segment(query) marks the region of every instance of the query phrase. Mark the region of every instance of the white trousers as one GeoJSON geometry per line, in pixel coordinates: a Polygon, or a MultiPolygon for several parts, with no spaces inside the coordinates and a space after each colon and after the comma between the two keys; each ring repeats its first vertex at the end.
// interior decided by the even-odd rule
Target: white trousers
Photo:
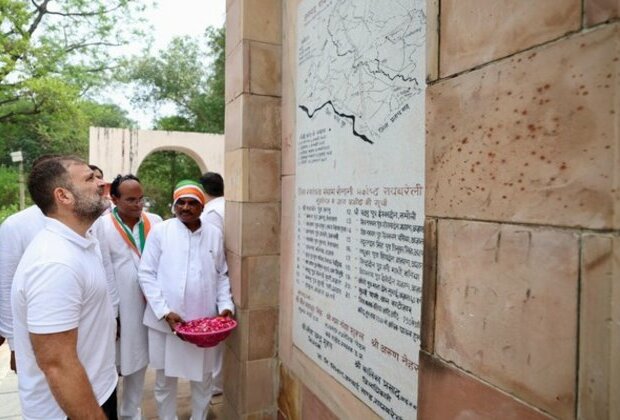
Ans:
{"type": "Polygon", "coordinates": [[[141,420],[141,406],[145,379],[146,367],[145,367],[129,375],[126,375],[122,377],[123,392],[122,393],[119,414],[119,418],[122,420],[141,420]]]}
{"type": "Polygon", "coordinates": [[[213,375],[213,394],[219,394],[223,392],[223,384],[222,371],[224,348],[224,342],[221,342],[214,348],[215,352],[215,361],[213,375]]]}
{"type": "MultiPolygon", "coordinates": [[[[178,378],[165,376],[163,368],[156,370],[156,379],[154,387],[154,393],[160,420],[176,420],[177,396],[177,390],[178,378]]],[[[205,420],[208,413],[208,409],[212,394],[212,375],[204,375],[206,379],[202,382],[190,381],[192,410],[192,420],[205,420]]]]}

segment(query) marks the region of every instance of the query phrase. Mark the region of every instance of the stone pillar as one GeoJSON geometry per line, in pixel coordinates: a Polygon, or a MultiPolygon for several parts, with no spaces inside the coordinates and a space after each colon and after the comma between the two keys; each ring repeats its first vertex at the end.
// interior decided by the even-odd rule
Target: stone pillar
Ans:
{"type": "Polygon", "coordinates": [[[226,120],[225,124],[226,212],[225,240],[233,295],[237,308],[238,327],[227,343],[224,366],[224,418],[237,419],[276,418],[278,295],[279,282],[281,167],[280,135],[281,75],[281,0],[227,0],[226,45],[226,120]]]}

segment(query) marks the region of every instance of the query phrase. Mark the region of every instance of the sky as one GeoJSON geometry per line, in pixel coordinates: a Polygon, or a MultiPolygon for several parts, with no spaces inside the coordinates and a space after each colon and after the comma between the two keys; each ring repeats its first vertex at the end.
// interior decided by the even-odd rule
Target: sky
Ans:
{"type": "Polygon", "coordinates": [[[225,20],[225,0],[157,0],[158,4],[157,8],[147,12],[146,16],[155,29],[155,47],[160,48],[165,47],[172,37],[180,35],[198,35],[204,32],[206,26],[219,26],[224,24],[225,20]]]}
{"type": "MultiPolygon", "coordinates": [[[[223,25],[225,21],[225,8],[226,0],[158,0],[156,8],[147,11],[145,16],[155,30],[152,34],[154,41],[153,51],[157,51],[166,47],[172,38],[176,36],[189,35],[195,36],[202,34],[207,26],[213,26],[218,27],[223,25]]],[[[119,87],[103,94],[104,98],[118,105],[128,111],[130,119],[137,121],[139,128],[146,129],[151,128],[154,115],[151,110],[137,109],[131,106],[126,88],[119,87]]],[[[159,109],[159,115],[165,115],[173,113],[174,109],[170,106],[159,109]]],[[[131,53],[138,53],[141,49],[140,45],[131,45],[131,53]]]]}

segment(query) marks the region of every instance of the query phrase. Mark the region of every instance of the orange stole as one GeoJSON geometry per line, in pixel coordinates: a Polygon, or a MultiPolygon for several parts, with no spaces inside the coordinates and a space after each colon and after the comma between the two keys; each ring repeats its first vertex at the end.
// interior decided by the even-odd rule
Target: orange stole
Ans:
{"type": "MultiPolygon", "coordinates": [[[[127,232],[123,228],[116,219],[112,213],[109,214],[111,218],[114,226],[128,246],[140,257],[141,255],[141,250],[138,249],[133,238],[130,239],[127,232]]],[[[145,213],[143,211],[142,215],[142,219],[144,224],[144,235],[145,241],[150,231],[151,225],[150,221],[145,213]]]]}

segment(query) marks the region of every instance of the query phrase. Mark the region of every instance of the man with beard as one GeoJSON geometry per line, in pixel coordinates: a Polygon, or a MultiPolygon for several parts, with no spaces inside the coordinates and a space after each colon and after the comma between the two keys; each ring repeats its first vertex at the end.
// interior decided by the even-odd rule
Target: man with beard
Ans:
{"type": "Polygon", "coordinates": [[[161,217],[155,214],[143,212],[144,193],[139,179],[132,174],[123,176],[119,175],[111,183],[110,194],[115,207],[111,213],[101,216],[95,224],[93,230],[100,243],[104,261],[110,261],[106,268],[118,293],[111,293],[120,297],[119,313],[120,317],[120,334],[117,351],[117,367],[122,376],[123,386],[119,415],[121,419],[141,419],[141,405],[148,355],[147,327],[142,324],[146,303],[138,282],[138,268],[147,237],[152,226],[162,221],[161,217]]]}
{"type": "Polygon", "coordinates": [[[115,319],[107,288],[105,273],[97,240],[88,233],[89,228],[107,206],[103,193],[104,182],[95,178],[93,172],[82,160],[72,157],[57,157],[41,162],[32,169],[28,182],[28,188],[32,199],[46,217],[45,229],[34,238],[24,253],[15,274],[12,293],[15,350],[17,359],[19,391],[23,417],[27,419],[58,419],[71,418],[116,419],[116,392],[117,377],[114,358],[115,319]]]}
{"type": "Polygon", "coordinates": [[[147,242],[139,269],[139,280],[148,303],[143,322],[149,327],[149,346],[150,366],[156,369],[155,395],[160,419],[171,420],[176,418],[176,401],[177,377],[190,379],[192,402],[192,419],[205,419],[212,393],[212,373],[214,369],[215,355],[213,348],[201,348],[182,340],[173,334],[176,325],[181,322],[205,317],[222,316],[231,316],[234,311],[223,246],[222,232],[212,225],[201,223],[200,217],[205,201],[205,193],[199,183],[187,180],[177,184],[173,197],[173,207],[176,217],[154,226],[147,242]]]}

